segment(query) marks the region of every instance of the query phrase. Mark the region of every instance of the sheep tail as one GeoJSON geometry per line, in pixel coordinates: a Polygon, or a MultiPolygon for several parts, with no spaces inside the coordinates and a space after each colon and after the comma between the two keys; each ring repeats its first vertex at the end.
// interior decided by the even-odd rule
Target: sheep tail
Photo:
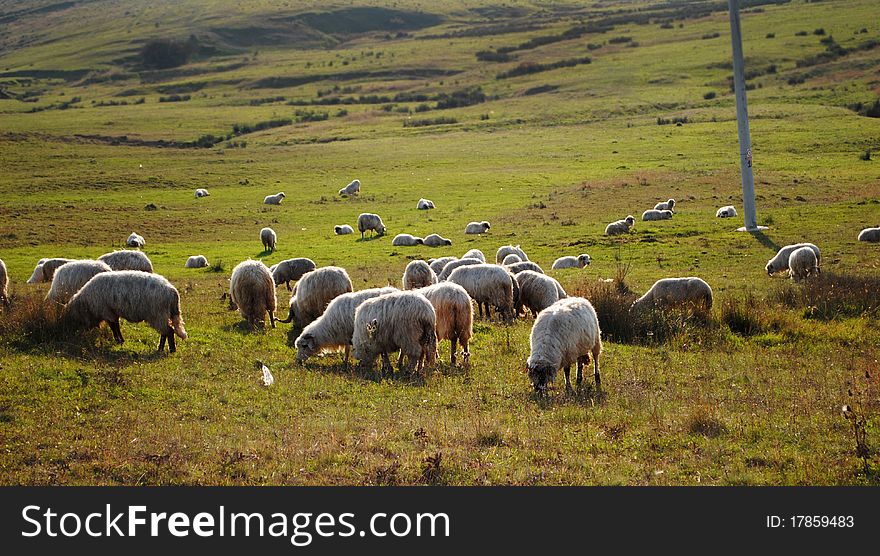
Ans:
{"type": "Polygon", "coordinates": [[[292,322],[294,315],[294,311],[290,309],[288,315],[286,319],[277,319],[276,318],[277,322],[284,323],[288,323],[292,322]]]}
{"type": "Polygon", "coordinates": [[[187,339],[188,335],[184,327],[184,323],[182,319],[180,314],[178,314],[171,317],[171,326],[173,329],[175,334],[182,339],[187,339]]]}

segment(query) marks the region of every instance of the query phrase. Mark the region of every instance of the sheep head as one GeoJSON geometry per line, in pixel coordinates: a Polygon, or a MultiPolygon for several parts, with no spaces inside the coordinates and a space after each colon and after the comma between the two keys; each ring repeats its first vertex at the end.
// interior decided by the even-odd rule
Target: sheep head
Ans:
{"type": "Polygon", "coordinates": [[[297,350],[297,355],[296,360],[297,364],[302,364],[311,356],[315,354],[318,350],[318,346],[314,336],[310,333],[305,333],[295,340],[295,346],[297,350]]]}
{"type": "Polygon", "coordinates": [[[542,395],[546,395],[548,385],[554,382],[557,370],[555,366],[545,361],[532,361],[531,359],[527,362],[528,374],[536,393],[542,395]]]}
{"type": "Polygon", "coordinates": [[[591,264],[591,259],[589,255],[587,254],[581,254],[578,258],[581,267],[584,267],[591,264]]]}
{"type": "Polygon", "coordinates": [[[371,322],[366,325],[366,330],[368,337],[372,339],[375,335],[379,328],[379,324],[377,319],[373,319],[371,322]]]}

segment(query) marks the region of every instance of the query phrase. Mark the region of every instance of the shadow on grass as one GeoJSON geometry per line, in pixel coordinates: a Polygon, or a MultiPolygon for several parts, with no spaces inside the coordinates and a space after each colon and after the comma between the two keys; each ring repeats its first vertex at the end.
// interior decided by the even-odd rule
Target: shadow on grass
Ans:
{"type": "Polygon", "coordinates": [[[779,252],[780,246],[771,239],[762,231],[757,230],[749,232],[761,245],[775,252],[779,252]]]}
{"type": "Polygon", "coordinates": [[[221,330],[227,332],[231,332],[244,335],[255,334],[263,334],[272,330],[271,326],[266,322],[262,327],[258,326],[252,326],[247,320],[240,320],[238,322],[221,326],[221,330]]]}
{"type": "Polygon", "coordinates": [[[264,250],[256,255],[256,259],[261,259],[266,257],[274,253],[276,251],[270,250],[264,250]]]}
{"type": "Polygon", "coordinates": [[[530,400],[543,410],[551,410],[556,407],[560,406],[571,405],[595,407],[599,405],[605,401],[607,394],[604,390],[597,391],[594,384],[585,377],[584,382],[580,387],[575,386],[573,390],[566,390],[563,382],[558,382],[559,386],[542,396],[534,391],[528,394],[530,400]]]}
{"type": "Polygon", "coordinates": [[[358,242],[366,242],[373,241],[386,236],[382,235],[373,235],[371,236],[367,236],[359,238],[354,241],[358,242]]]}

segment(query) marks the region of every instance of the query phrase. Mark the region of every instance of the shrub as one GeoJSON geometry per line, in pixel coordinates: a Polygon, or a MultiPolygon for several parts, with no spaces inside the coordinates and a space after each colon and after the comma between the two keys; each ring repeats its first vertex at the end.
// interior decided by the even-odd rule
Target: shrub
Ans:
{"type": "Polygon", "coordinates": [[[54,349],[65,343],[74,343],[80,340],[87,341],[94,338],[95,331],[85,332],[72,330],[61,321],[63,306],[52,302],[46,302],[40,294],[30,294],[25,297],[14,297],[10,306],[0,319],[0,342],[18,349],[54,349]]]}
{"type": "Polygon", "coordinates": [[[478,51],[476,54],[477,61],[498,62],[508,62],[514,59],[511,55],[506,52],[498,52],[486,50],[482,51],[478,51]]]}
{"type": "Polygon", "coordinates": [[[767,331],[767,325],[764,318],[764,315],[759,308],[761,305],[751,292],[742,300],[729,298],[724,300],[721,306],[721,322],[736,334],[746,337],[757,335],[767,331]]]}
{"type": "Polygon", "coordinates": [[[506,72],[502,72],[496,75],[496,79],[503,79],[542,72],[565,67],[571,67],[583,64],[587,64],[591,63],[591,58],[586,57],[580,58],[566,59],[547,64],[531,62],[524,62],[506,72]]]}
{"type": "Polygon", "coordinates": [[[196,53],[198,49],[198,44],[193,36],[188,42],[182,42],[165,39],[152,40],[146,43],[139,53],[140,62],[143,67],[153,69],[167,69],[177,67],[186,64],[192,55],[196,53]]]}
{"type": "Polygon", "coordinates": [[[837,275],[831,272],[824,272],[797,285],[789,283],[782,286],[775,292],[775,299],[786,307],[802,310],[803,317],[820,320],[831,320],[836,318],[868,316],[874,318],[880,317],[880,277],[870,276],[837,275]]]}
{"type": "Polygon", "coordinates": [[[415,120],[409,119],[404,121],[403,127],[420,127],[436,125],[445,125],[458,123],[457,119],[446,117],[438,117],[440,118],[428,119],[421,119],[415,120]]]}
{"type": "Polygon", "coordinates": [[[709,91],[702,96],[706,100],[710,100],[716,98],[716,93],[713,91],[709,91]]]}
{"type": "Polygon", "coordinates": [[[770,39],[775,38],[775,33],[767,33],[765,37],[765,38],[770,39]]]}
{"type": "Polygon", "coordinates": [[[613,37],[607,41],[611,44],[622,44],[630,42],[632,42],[632,37],[628,36],[620,36],[618,37],[613,37]]]}

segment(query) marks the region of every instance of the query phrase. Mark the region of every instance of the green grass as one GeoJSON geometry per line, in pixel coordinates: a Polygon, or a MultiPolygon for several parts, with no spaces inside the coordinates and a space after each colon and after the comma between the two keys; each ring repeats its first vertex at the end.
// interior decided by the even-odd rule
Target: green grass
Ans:
{"type": "MultiPolygon", "coordinates": [[[[563,32],[609,6],[578,5],[576,14],[517,1],[491,25],[529,23],[535,29],[483,36],[440,37],[490,24],[468,4],[399,2],[396,10],[421,10],[444,18],[441,24],[386,38],[386,30],[290,35],[280,42],[242,46],[225,29],[267,27],[270,17],[335,9],[321,2],[283,10],[258,1],[233,10],[230,1],[119,3],[105,9],[86,4],[55,15],[10,21],[0,41],[0,89],[17,97],[30,92],[39,101],[0,100],[0,252],[9,269],[14,306],[0,321],[0,484],[877,484],[876,456],[866,475],[841,406],[858,401],[868,416],[868,444],[877,448],[877,311],[833,313],[763,271],[776,246],[807,240],[821,246],[825,274],[876,278],[880,251],[855,239],[860,228],[880,223],[880,167],[859,155],[880,149],[880,119],[862,117],[845,106],[878,98],[879,47],[805,69],[795,63],[826,50],[811,30],[822,27],[847,49],[880,38],[875,22],[877,9],[871,0],[770,5],[742,14],[748,67],[777,66],[777,73],[755,77],[749,96],[759,222],[771,225],[762,237],[734,232],[741,222],[713,218],[716,207],[741,203],[734,99],[722,64],[731,56],[726,12],[675,21],[673,28],[633,23],[514,53],[515,61],[478,62],[475,53],[563,32]],[[602,363],[604,398],[565,394],[560,379],[547,401],[533,398],[525,371],[531,318],[512,325],[477,322],[467,371],[440,365],[424,381],[384,380],[344,369],[335,354],[296,367],[286,327],[248,334],[222,298],[235,263],[262,253],[258,230],[267,225],[279,232],[278,251],[260,258],[268,264],[300,256],[347,268],[357,288],[397,283],[410,259],[457,255],[476,247],[491,257],[501,244],[519,244],[546,270],[557,256],[589,252],[594,263],[584,271],[553,271],[569,292],[593,292],[598,278],[615,278],[621,263],[631,266],[625,282],[640,293],[661,277],[699,275],[713,285],[717,305],[707,322],[690,321],[667,341],[606,342],[602,363]],[[24,284],[41,256],[94,257],[120,246],[132,230],[144,235],[154,267],[179,287],[189,337],[170,358],[153,355],[158,335],[144,325],[123,324],[126,344],[114,345],[108,331],[35,343],[1,325],[48,288],[24,284]],[[446,93],[481,87],[488,100],[472,106],[407,114],[373,104],[291,107],[286,101],[312,101],[338,84],[342,96],[446,93]],[[144,73],[124,59],[150,38],[186,39],[192,33],[219,53],[176,70],[144,73]],[[235,137],[248,146],[180,149],[114,144],[86,136],[176,141],[229,133],[234,125],[295,118],[300,109],[330,114],[328,120],[296,123],[235,137]],[[637,223],[632,235],[607,239],[604,225],[672,197],[678,201],[673,221],[637,223]],[[379,212],[390,231],[372,242],[333,234],[333,225],[354,222],[360,212],[379,212]],[[525,62],[545,64],[586,55],[593,63],[498,80],[497,74],[525,62]],[[452,247],[391,247],[391,237],[400,232],[449,236],[452,247]],[[47,76],[46,70],[116,73],[120,78],[96,82],[47,76]],[[325,76],[321,80],[284,88],[254,88],[267,77],[325,76]],[[219,270],[182,268],[187,256],[203,253],[219,270]],[[462,234],[471,220],[490,220],[491,232],[479,238],[462,234]],[[278,382],[261,388],[254,360],[267,362],[278,382]],[[363,183],[359,198],[341,199],[336,192],[355,177],[363,183]],[[158,103],[171,85],[192,96],[187,102],[158,103]],[[455,124],[404,127],[408,119],[454,118],[455,124]],[[74,108],[27,113],[31,108],[61,103],[80,96],[74,108]],[[282,191],[288,196],[277,208],[261,205],[264,195],[282,191]],[[143,105],[95,106],[91,102],[142,98],[143,105]],[[419,197],[432,198],[438,209],[416,211],[419,197]],[[660,118],[688,117],[683,126],[656,124],[660,118]],[[441,453],[440,468],[426,474],[427,460],[441,453]],[[251,101],[278,96],[286,100],[251,106],[251,101]],[[207,187],[212,196],[195,200],[196,187],[207,187]],[[638,47],[608,41],[630,35],[638,47]],[[523,94],[546,84],[557,88],[538,94],[523,94]]],[[[278,314],[285,314],[289,293],[280,288],[278,314]]]]}

